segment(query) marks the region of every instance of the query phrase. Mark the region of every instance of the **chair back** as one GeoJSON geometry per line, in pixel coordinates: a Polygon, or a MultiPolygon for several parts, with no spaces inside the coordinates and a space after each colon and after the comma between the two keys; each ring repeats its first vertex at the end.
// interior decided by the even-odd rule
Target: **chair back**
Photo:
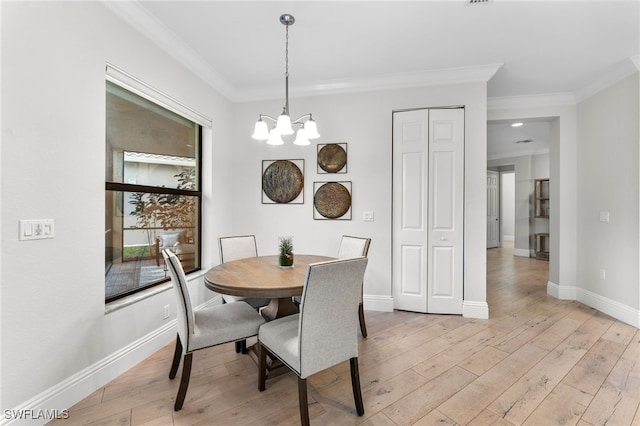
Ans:
{"type": "Polygon", "coordinates": [[[248,235],[244,236],[218,237],[221,263],[229,262],[235,260],[252,257],[257,257],[257,249],[255,237],[254,235],[248,235]]]}
{"type": "Polygon", "coordinates": [[[321,262],[309,265],[302,297],[301,309],[299,317],[299,334],[300,374],[303,378],[358,355],[357,331],[358,327],[358,310],[361,288],[368,259],[363,257],[321,262]]]}
{"type": "Polygon", "coordinates": [[[175,253],[168,249],[164,249],[162,253],[172,280],[173,285],[177,298],[177,324],[178,334],[182,343],[184,352],[190,348],[190,342],[189,337],[194,333],[194,324],[195,320],[190,298],[187,285],[187,280],[181,264],[175,253]]]}
{"type": "Polygon", "coordinates": [[[343,235],[341,241],[338,252],[338,258],[346,258],[364,256],[362,257],[367,257],[371,239],[369,238],[358,237],[343,235]]]}

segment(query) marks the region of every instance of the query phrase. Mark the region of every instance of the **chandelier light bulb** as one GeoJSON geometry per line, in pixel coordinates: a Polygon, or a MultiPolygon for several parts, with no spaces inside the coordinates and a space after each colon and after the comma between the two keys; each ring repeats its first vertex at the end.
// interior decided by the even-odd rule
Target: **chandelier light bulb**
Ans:
{"type": "Polygon", "coordinates": [[[269,132],[268,128],[267,123],[260,118],[255,124],[254,131],[253,135],[252,133],[252,138],[258,140],[265,140],[269,139],[269,132]]]}
{"type": "Polygon", "coordinates": [[[300,128],[297,132],[296,134],[296,138],[293,143],[297,145],[303,146],[311,144],[307,136],[306,132],[304,128],[300,128]]]}
{"type": "Polygon", "coordinates": [[[304,128],[306,135],[308,139],[316,139],[320,137],[320,135],[317,130],[316,122],[311,118],[309,118],[309,120],[304,124],[304,128]]]}
{"type": "Polygon", "coordinates": [[[281,135],[290,135],[294,133],[289,115],[283,112],[278,118],[276,127],[278,131],[281,135]]]}
{"type": "Polygon", "coordinates": [[[268,141],[267,139],[267,144],[272,145],[283,145],[284,143],[280,134],[276,128],[275,128],[270,131],[268,141]]]}

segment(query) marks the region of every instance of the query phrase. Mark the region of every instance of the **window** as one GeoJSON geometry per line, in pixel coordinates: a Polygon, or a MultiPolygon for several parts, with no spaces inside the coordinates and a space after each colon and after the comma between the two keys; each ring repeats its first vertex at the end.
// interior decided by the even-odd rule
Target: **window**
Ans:
{"type": "Polygon", "coordinates": [[[187,273],[199,270],[201,263],[201,168],[200,164],[202,127],[195,122],[171,111],[112,82],[106,81],[106,157],[105,250],[105,301],[109,302],[167,281],[168,277],[161,251],[168,248],[176,253],[187,273]]]}

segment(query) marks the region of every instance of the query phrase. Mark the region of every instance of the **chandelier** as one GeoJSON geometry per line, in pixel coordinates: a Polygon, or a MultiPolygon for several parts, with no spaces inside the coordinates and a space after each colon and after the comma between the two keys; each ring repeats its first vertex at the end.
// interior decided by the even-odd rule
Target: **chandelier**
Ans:
{"type": "Polygon", "coordinates": [[[289,14],[282,14],[279,19],[282,24],[286,26],[285,47],[285,103],[283,110],[278,119],[272,117],[264,114],[260,114],[255,126],[252,138],[259,140],[266,140],[267,144],[276,145],[280,145],[284,144],[282,137],[284,135],[290,135],[294,133],[293,125],[300,126],[296,134],[294,144],[299,145],[310,145],[309,140],[319,138],[316,123],[313,119],[311,113],[303,115],[292,122],[289,113],[289,92],[288,83],[289,77],[288,60],[289,27],[295,23],[295,17],[289,14]],[[266,122],[262,119],[268,119],[275,125],[270,131],[266,122]]]}

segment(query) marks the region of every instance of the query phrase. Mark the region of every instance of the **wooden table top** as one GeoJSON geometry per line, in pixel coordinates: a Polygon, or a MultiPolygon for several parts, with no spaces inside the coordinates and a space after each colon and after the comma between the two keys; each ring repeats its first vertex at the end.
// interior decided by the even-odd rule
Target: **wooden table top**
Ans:
{"type": "Polygon", "coordinates": [[[253,257],[223,263],[212,268],[207,272],[204,279],[206,287],[218,293],[236,296],[267,298],[285,298],[302,294],[308,265],[312,263],[327,261],[335,258],[324,256],[294,254],[294,266],[290,268],[279,268],[278,263],[278,255],[253,257]]]}

